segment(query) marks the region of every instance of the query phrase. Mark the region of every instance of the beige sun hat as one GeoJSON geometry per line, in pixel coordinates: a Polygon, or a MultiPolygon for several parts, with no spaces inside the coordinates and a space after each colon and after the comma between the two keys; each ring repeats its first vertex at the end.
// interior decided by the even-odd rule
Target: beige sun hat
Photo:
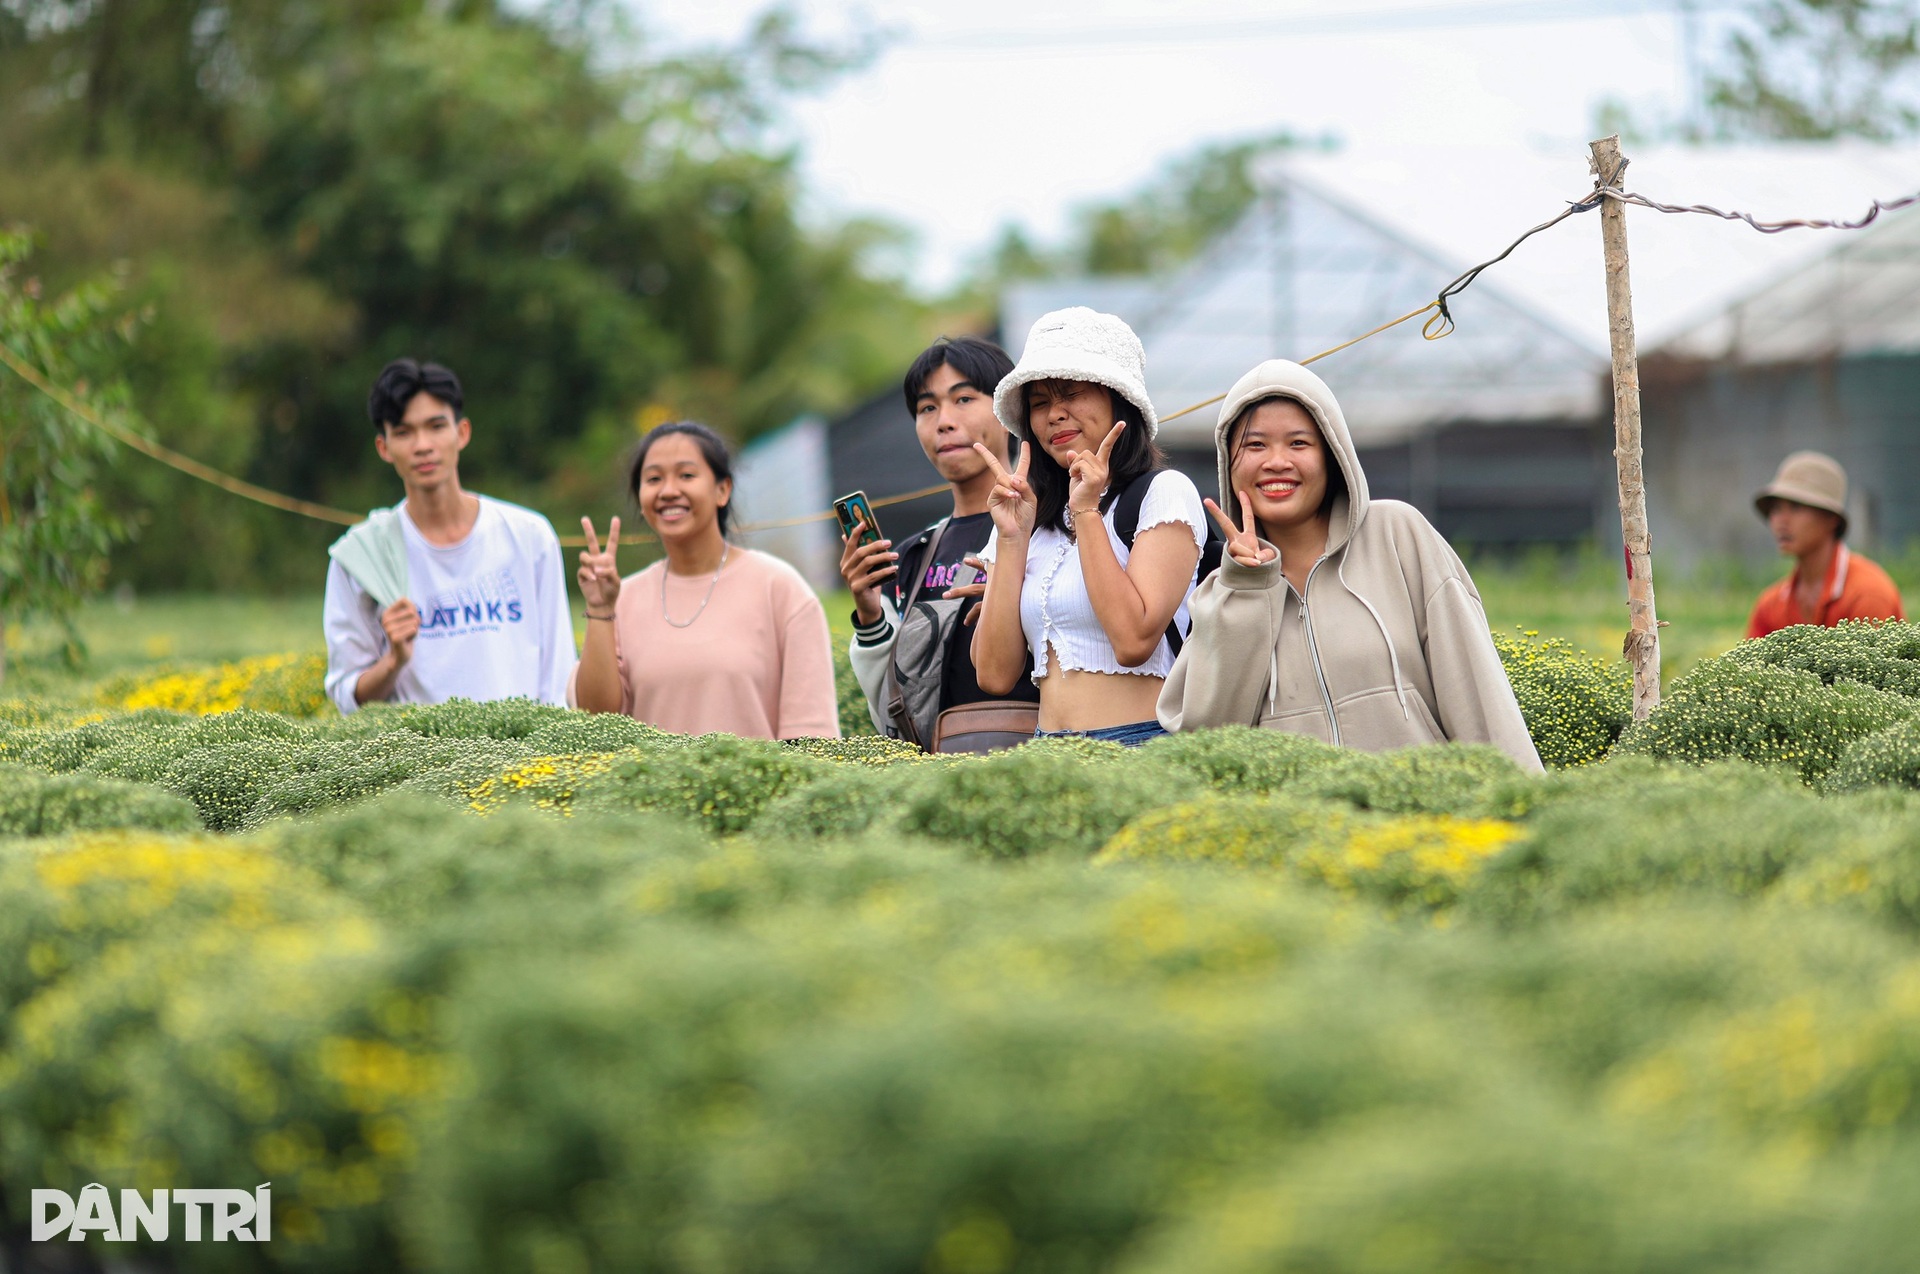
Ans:
{"type": "Polygon", "coordinates": [[[1075,380],[1095,383],[1116,391],[1135,407],[1150,439],[1157,433],[1158,418],[1146,391],[1143,346],[1134,331],[1119,317],[1080,306],[1045,313],[1032,325],[1017,366],[997,385],[993,406],[1002,425],[1017,437],[1030,442],[1024,386],[1037,380],[1075,380]]]}
{"type": "Polygon", "coordinates": [[[1838,534],[1844,535],[1847,528],[1847,505],[1848,481],[1844,468],[1830,456],[1814,451],[1800,451],[1791,454],[1784,459],[1771,482],[1755,495],[1755,507],[1763,518],[1767,517],[1769,501],[1783,499],[1833,513],[1839,518],[1838,534]]]}

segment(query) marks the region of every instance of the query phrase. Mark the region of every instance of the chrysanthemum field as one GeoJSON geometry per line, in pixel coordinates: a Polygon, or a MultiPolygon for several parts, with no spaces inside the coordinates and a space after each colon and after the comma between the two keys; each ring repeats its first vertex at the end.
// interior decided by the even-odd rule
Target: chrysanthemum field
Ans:
{"type": "Polygon", "coordinates": [[[1246,1272],[1862,1272],[1913,1268],[1920,1131],[1920,625],[1789,631],[1702,663],[1674,682],[1653,720],[1632,726],[1618,669],[1522,634],[1501,647],[1550,773],[1529,778],[1490,750],[1449,746],[1374,757],[1244,728],[1175,737],[1138,750],[1050,742],[987,758],[928,759],[875,738],[789,745],[663,735],[631,722],[512,702],[330,713],[310,657],[118,677],[79,695],[0,704],[0,1197],[17,1253],[33,1188],[273,1187],[270,1243],[62,1244],[160,1269],[1239,1274],[1246,1272]]]}

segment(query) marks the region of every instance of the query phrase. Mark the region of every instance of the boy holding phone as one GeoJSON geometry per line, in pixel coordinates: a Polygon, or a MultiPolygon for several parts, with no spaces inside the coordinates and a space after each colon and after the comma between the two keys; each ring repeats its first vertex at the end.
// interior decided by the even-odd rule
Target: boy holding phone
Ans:
{"type": "MultiPolygon", "coordinates": [[[[978,598],[982,568],[977,559],[993,530],[987,502],[995,481],[992,469],[973,447],[978,442],[1009,466],[1008,436],[993,412],[993,392],[1014,363],[996,344],[975,338],[941,339],[918,356],[902,384],[918,439],[931,464],[953,491],[953,514],[899,542],[845,531],[851,520],[871,520],[871,509],[851,508],[842,519],[844,547],[840,570],[855,600],[855,632],[849,656],[878,731],[898,735],[889,717],[888,670],[900,614],[918,584],[920,598],[978,598]]],[[[959,638],[948,643],[938,706],[942,709],[1004,698],[1037,703],[1038,690],[1025,678],[1010,696],[992,696],[979,689],[964,628],[959,638]]]]}

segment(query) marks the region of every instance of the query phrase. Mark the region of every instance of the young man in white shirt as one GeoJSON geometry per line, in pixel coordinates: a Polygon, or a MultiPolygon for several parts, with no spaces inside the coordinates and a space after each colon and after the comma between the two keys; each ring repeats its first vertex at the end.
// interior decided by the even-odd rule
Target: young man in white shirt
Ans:
{"type": "Polygon", "coordinates": [[[435,703],[456,697],[485,701],[519,696],[561,705],[576,656],[558,536],[544,517],[522,507],[464,491],[459,480],[458,458],[472,437],[458,378],[446,367],[403,357],[383,368],[368,399],[379,457],[396,468],[406,499],[392,511],[380,510],[334,545],[326,586],[324,624],[328,653],[327,692],[344,714],[370,702],[435,703]]]}

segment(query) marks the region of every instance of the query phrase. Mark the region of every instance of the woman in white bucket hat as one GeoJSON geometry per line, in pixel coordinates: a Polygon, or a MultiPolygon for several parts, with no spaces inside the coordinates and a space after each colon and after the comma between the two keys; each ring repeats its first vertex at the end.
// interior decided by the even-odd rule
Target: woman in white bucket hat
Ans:
{"type": "Polygon", "coordinates": [[[996,529],[983,555],[989,567],[983,607],[973,642],[973,656],[982,690],[1004,695],[1026,674],[1040,687],[1039,736],[1071,734],[1137,744],[1162,734],[1154,706],[1188,624],[1185,607],[1206,537],[1205,514],[1194,483],[1165,464],[1154,442],[1158,421],[1144,384],[1144,350],[1132,330],[1116,316],[1076,307],[1045,314],[1033,325],[1018,365],[996,388],[995,411],[1003,425],[1026,444],[1013,471],[988,455],[999,479],[989,502],[996,529]]]}

